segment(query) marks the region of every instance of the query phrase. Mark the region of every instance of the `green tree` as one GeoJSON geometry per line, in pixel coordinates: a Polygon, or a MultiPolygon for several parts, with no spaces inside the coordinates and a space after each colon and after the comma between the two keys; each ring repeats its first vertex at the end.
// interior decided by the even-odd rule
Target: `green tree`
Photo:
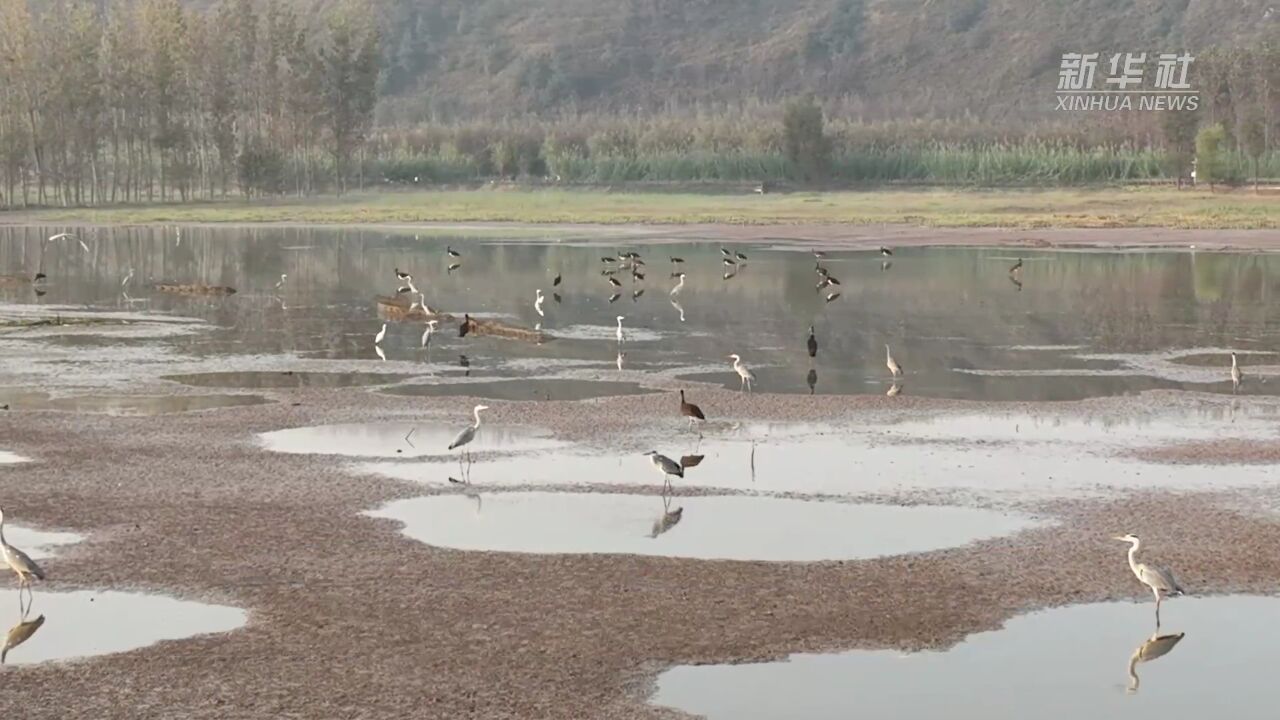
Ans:
{"type": "Polygon", "coordinates": [[[1197,134],[1195,142],[1197,175],[1198,181],[1202,180],[1208,182],[1212,191],[1216,182],[1220,181],[1225,173],[1224,145],[1226,134],[1221,122],[1204,128],[1197,134]]]}
{"type": "Polygon", "coordinates": [[[337,8],[328,16],[327,35],[317,52],[320,96],[323,100],[321,116],[329,136],[339,191],[346,190],[350,162],[357,146],[363,139],[371,122],[377,98],[376,90],[380,64],[378,31],[371,21],[372,11],[360,2],[350,2],[337,8]]]}
{"type": "Polygon", "coordinates": [[[1195,150],[1195,140],[1199,119],[1196,112],[1184,110],[1170,110],[1161,115],[1161,128],[1164,139],[1166,154],[1167,172],[1177,178],[1177,186],[1181,187],[1195,150]]]}
{"type": "Polygon", "coordinates": [[[1265,117],[1261,109],[1255,107],[1248,112],[1243,122],[1241,134],[1241,148],[1253,162],[1254,191],[1258,193],[1260,159],[1266,149],[1266,132],[1265,117]]]}
{"type": "Polygon", "coordinates": [[[786,106],[783,119],[783,141],[786,158],[801,178],[811,182],[826,178],[830,165],[832,148],[830,140],[825,134],[822,109],[810,99],[792,101],[786,106]]]}

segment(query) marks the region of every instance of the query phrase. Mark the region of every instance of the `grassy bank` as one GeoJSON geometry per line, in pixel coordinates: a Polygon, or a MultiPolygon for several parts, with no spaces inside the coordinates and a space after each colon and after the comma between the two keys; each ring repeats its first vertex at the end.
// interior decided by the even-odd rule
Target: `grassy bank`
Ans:
{"type": "Polygon", "coordinates": [[[1280,228],[1280,195],[1242,191],[1215,193],[1158,188],[1111,188],[1036,190],[894,190],[790,193],[759,195],[744,193],[725,194],[617,192],[575,189],[511,189],[393,192],[262,202],[235,201],[0,213],[0,222],[54,224],[238,223],[261,222],[339,224],[440,222],[589,223],[689,224],[694,223],[765,224],[826,223],[859,224],[901,223],[941,227],[1157,227],[1211,229],[1280,228]]]}

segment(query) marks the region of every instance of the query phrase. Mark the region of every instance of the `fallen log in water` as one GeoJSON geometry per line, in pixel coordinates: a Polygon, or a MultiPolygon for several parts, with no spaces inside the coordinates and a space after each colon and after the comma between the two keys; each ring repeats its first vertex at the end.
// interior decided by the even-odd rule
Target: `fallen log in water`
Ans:
{"type": "Polygon", "coordinates": [[[540,330],[517,326],[491,319],[478,319],[465,315],[461,319],[449,313],[437,312],[429,313],[420,305],[412,302],[405,297],[377,296],[376,300],[379,318],[388,321],[411,321],[424,322],[428,320],[436,320],[443,324],[448,323],[458,323],[460,336],[472,335],[497,337],[537,344],[545,342],[553,337],[540,330]]]}
{"type": "Polygon", "coordinates": [[[175,294],[192,295],[210,295],[225,296],[232,295],[237,292],[235,288],[227,286],[212,286],[194,283],[157,283],[152,286],[158,291],[175,294]]]}

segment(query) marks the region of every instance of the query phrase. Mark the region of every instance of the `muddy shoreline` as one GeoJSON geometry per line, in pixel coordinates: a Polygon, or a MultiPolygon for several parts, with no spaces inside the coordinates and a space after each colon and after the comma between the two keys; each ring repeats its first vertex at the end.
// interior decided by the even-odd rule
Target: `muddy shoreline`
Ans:
{"type": "MultiPolygon", "coordinates": [[[[1238,508],[1270,490],[1135,493],[1028,503],[1025,509],[1057,524],[959,548],[903,557],[815,563],[714,562],[631,556],[535,556],[434,549],[400,535],[396,523],[360,515],[389,501],[428,493],[416,484],[349,473],[344,459],[264,452],[253,433],[316,424],[463,417],[473,401],[466,398],[417,398],[376,395],[355,389],[254,390],[277,404],[151,417],[113,417],[50,412],[0,412],[2,447],[34,461],[0,468],[0,488],[6,509],[28,525],[73,530],[89,537],[45,562],[51,589],[104,587],[150,590],[246,608],[250,624],[237,632],[162,644],[120,655],[20,669],[0,704],[36,718],[232,717],[653,718],[677,715],[644,704],[657,672],[669,665],[774,658],[790,653],[873,647],[944,647],[1027,610],[1108,599],[1144,598],[1111,535],[1137,531],[1196,593],[1272,592],[1280,578],[1280,523],[1238,508]]],[[[1223,402],[1176,392],[1045,406],[877,397],[801,397],[700,390],[703,408],[726,420],[827,420],[837,427],[875,423],[889,416],[980,410],[1132,415],[1186,403],[1223,402]]],[[[591,443],[629,436],[616,454],[673,430],[671,394],[564,403],[498,403],[487,422],[544,426],[558,437],[591,443]]]]}

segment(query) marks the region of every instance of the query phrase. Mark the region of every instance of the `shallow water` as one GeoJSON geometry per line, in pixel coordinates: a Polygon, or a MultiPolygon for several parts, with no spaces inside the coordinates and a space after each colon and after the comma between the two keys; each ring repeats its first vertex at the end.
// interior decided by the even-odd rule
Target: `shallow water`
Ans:
{"type": "Polygon", "coordinates": [[[20,525],[16,525],[6,522],[4,529],[5,539],[12,545],[21,549],[34,559],[39,560],[54,555],[61,546],[71,545],[82,541],[83,537],[75,533],[29,529],[20,525]]]}
{"type": "MultiPolygon", "coordinates": [[[[406,422],[399,423],[342,424],[285,429],[261,434],[258,439],[268,451],[298,454],[323,454],[362,457],[398,457],[457,456],[459,451],[449,451],[448,447],[460,431],[472,423],[460,419],[455,426],[406,422]]],[[[472,453],[491,452],[519,452],[557,448],[566,445],[535,429],[486,425],[481,427],[474,440],[464,447],[472,453]]]]}
{"type": "MultiPolygon", "coordinates": [[[[1275,415],[1227,408],[1179,412],[1123,419],[1001,413],[947,414],[934,419],[836,430],[813,425],[749,424],[701,440],[693,433],[672,430],[671,438],[653,449],[672,458],[702,454],[703,462],[673,482],[677,487],[718,488],[756,492],[854,496],[918,491],[961,490],[977,495],[1032,497],[1080,496],[1118,489],[1163,488],[1184,490],[1268,485],[1274,482],[1272,470],[1266,465],[1227,465],[1207,470],[1193,465],[1155,465],[1113,454],[1124,448],[1217,438],[1275,438],[1275,415]]],[[[664,482],[646,457],[636,452],[576,447],[557,452],[530,452],[517,457],[478,460],[469,471],[471,481],[481,487],[548,487],[570,485],[659,486],[664,482]]],[[[443,463],[378,462],[357,463],[353,470],[440,487],[448,486],[456,468],[443,463]]]]}
{"type": "MultiPolygon", "coordinates": [[[[22,643],[8,650],[5,665],[25,665],[118,653],[169,640],[178,640],[204,634],[227,632],[244,626],[248,615],[239,608],[184,601],[157,595],[108,591],[45,592],[36,589],[26,621],[44,620],[22,643]]],[[[0,605],[0,622],[11,634],[24,619],[20,613],[17,592],[8,592],[0,605]]]]}
{"type": "Polygon", "coordinates": [[[370,515],[404,522],[403,533],[426,544],[457,549],[550,554],[579,553],[631,554],[719,560],[804,561],[853,559],[929,551],[1011,533],[1037,525],[1028,518],[991,511],[957,507],[868,505],[743,496],[660,497],[621,494],[527,493],[480,493],[473,487],[471,495],[438,495],[393,502],[370,515]]]}
{"type": "Polygon", "coordinates": [[[267,389],[290,388],[341,388],[390,384],[402,381],[411,376],[376,373],[342,373],[291,371],[264,372],[260,371],[241,371],[237,372],[218,372],[165,376],[164,379],[190,386],[199,387],[267,389]]]}
{"type": "Polygon", "coordinates": [[[11,411],[30,410],[50,410],[54,411],[133,416],[155,415],[264,404],[270,401],[263,397],[250,395],[156,396],[143,396],[123,395],[119,396],[87,395],[52,397],[43,393],[21,393],[13,396],[0,389],[0,403],[8,404],[11,411]]]}
{"type": "Polygon", "coordinates": [[[1154,633],[1153,604],[1111,603],[1077,606],[1016,617],[999,630],[974,635],[949,650],[910,653],[888,650],[796,655],[779,662],[676,667],[661,674],[651,702],[715,720],[794,717],[815,720],[857,717],[914,720],[941,718],[1016,720],[1032,717],[1075,718],[1159,718],[1171,720],[1198,720],[1208,717],[1272,719],[1280,693],[1270,672],[1280,658],[1280,648],[1266,629],[1280,624],[1280,599],[1265,597],[1176,598],[1163,606],[1161,635],[1185,634],[1181,640],[1146,645],[1154,633]],[[1130,662],[1145,646],[1145,659],[1130,662]]]}
{"type": "Polygon", "coordinates": [[[387,389],[388,394],[423,397],[461,396],[510,401],[536,401],[541,400],[572,401],[605,397],[644,394],[658,391],[645,388],[636,383],[604,381],[543,379],[534,381],[514,380],[483,382],[455,382],[444,384],[421,384],[403,385],[387,389]]]}
{"type": "MultiPolygon", "coordinates": [[[[27,289],[0,289],[0,306],[28,312],[42,305],[105,312],[119,318],[198,318],[209,325],[199,333],[184,321],[146,338],[161,360],[206,362],[199,371],[281,370],[303,361],[345,361],[344,373],[378,364],[425,376],[459,373],[505,377],[550,376],[558,370],[593,368],[607,381],[617,365],[616,316],[623,314],[625,367],[738,387],[725,355],[737,351],[757,374],[756,390],[795,393],[887,393],[893,385],[884,364],[886,343],[906,370],[898,394],[995,400],[1063,400],[1164,388],[1230,393],[1225,360],[1228,349],[1269,352],[1280,332],[1268,303],[1280,256],[1240,253],[1030,251],[1023,249],[901,248],[886,269],[873,251],[832,252],[823,263],[841,282],[841,298],[826,303],[809,252],[743,245],[749,262],[727,281],[716,244],[636,245],[647,259],[643,281],[622,269],[616,301],[601,256],[617,257],[616,239],[603,244],[465,239],[379,230],[184,228],[180,244],[171,228],[87,229],[90,253],[69,246],[41,249],[47,228],[0,228],[0,272],[40,268],[51,277],[46,295],[37,297],[27,289]],[[395,267],[411,270],[430,306],[531,328],[537,323],[556,340],[537,345],[492,337],[458,337],[456,323],[443,322],[426,350],[421,348],[422,322],[390,322],[379,359],[372,340],[382,323],[373,297],[396,291],[395,267]],[[189,297],[156,292],[148,287],[160,279],[234,286],[241,291],[232,297],[189,297]],[[670,255],[685,257],[686,286],[673,298],[670,255]],[[450,272],[443,250],[448,243],[465,248],[460,267],[450,272]],[[820,345],[815,363],[806,356],[805,339],[812,324],[820,345]],[[1021,255],[1026,265],[1013,283],[1007,268],[1021,255]],[[544,291],[543,317],[534,310],[534,290],[544,291]],[[130,267],[135,278],[121,288],[130,267]]],[[[22,329],[2,337],[53,347],[69,334],[106,338],[145,331],[130,319],[127,326],[22,329]]],[[[121,372],[161,372],[165,362],[137,368],[106,346],[63,345],[60,362],[118,364],[121,372]]],[[[1280,371],[1272,355],[1243,353],[1247,393],[1278,394],[1280,382],[1262,382],[1280,371]]],[[[7,357],[0,338],[0,368],[53,371],[24,345],[7,357]]]]}

